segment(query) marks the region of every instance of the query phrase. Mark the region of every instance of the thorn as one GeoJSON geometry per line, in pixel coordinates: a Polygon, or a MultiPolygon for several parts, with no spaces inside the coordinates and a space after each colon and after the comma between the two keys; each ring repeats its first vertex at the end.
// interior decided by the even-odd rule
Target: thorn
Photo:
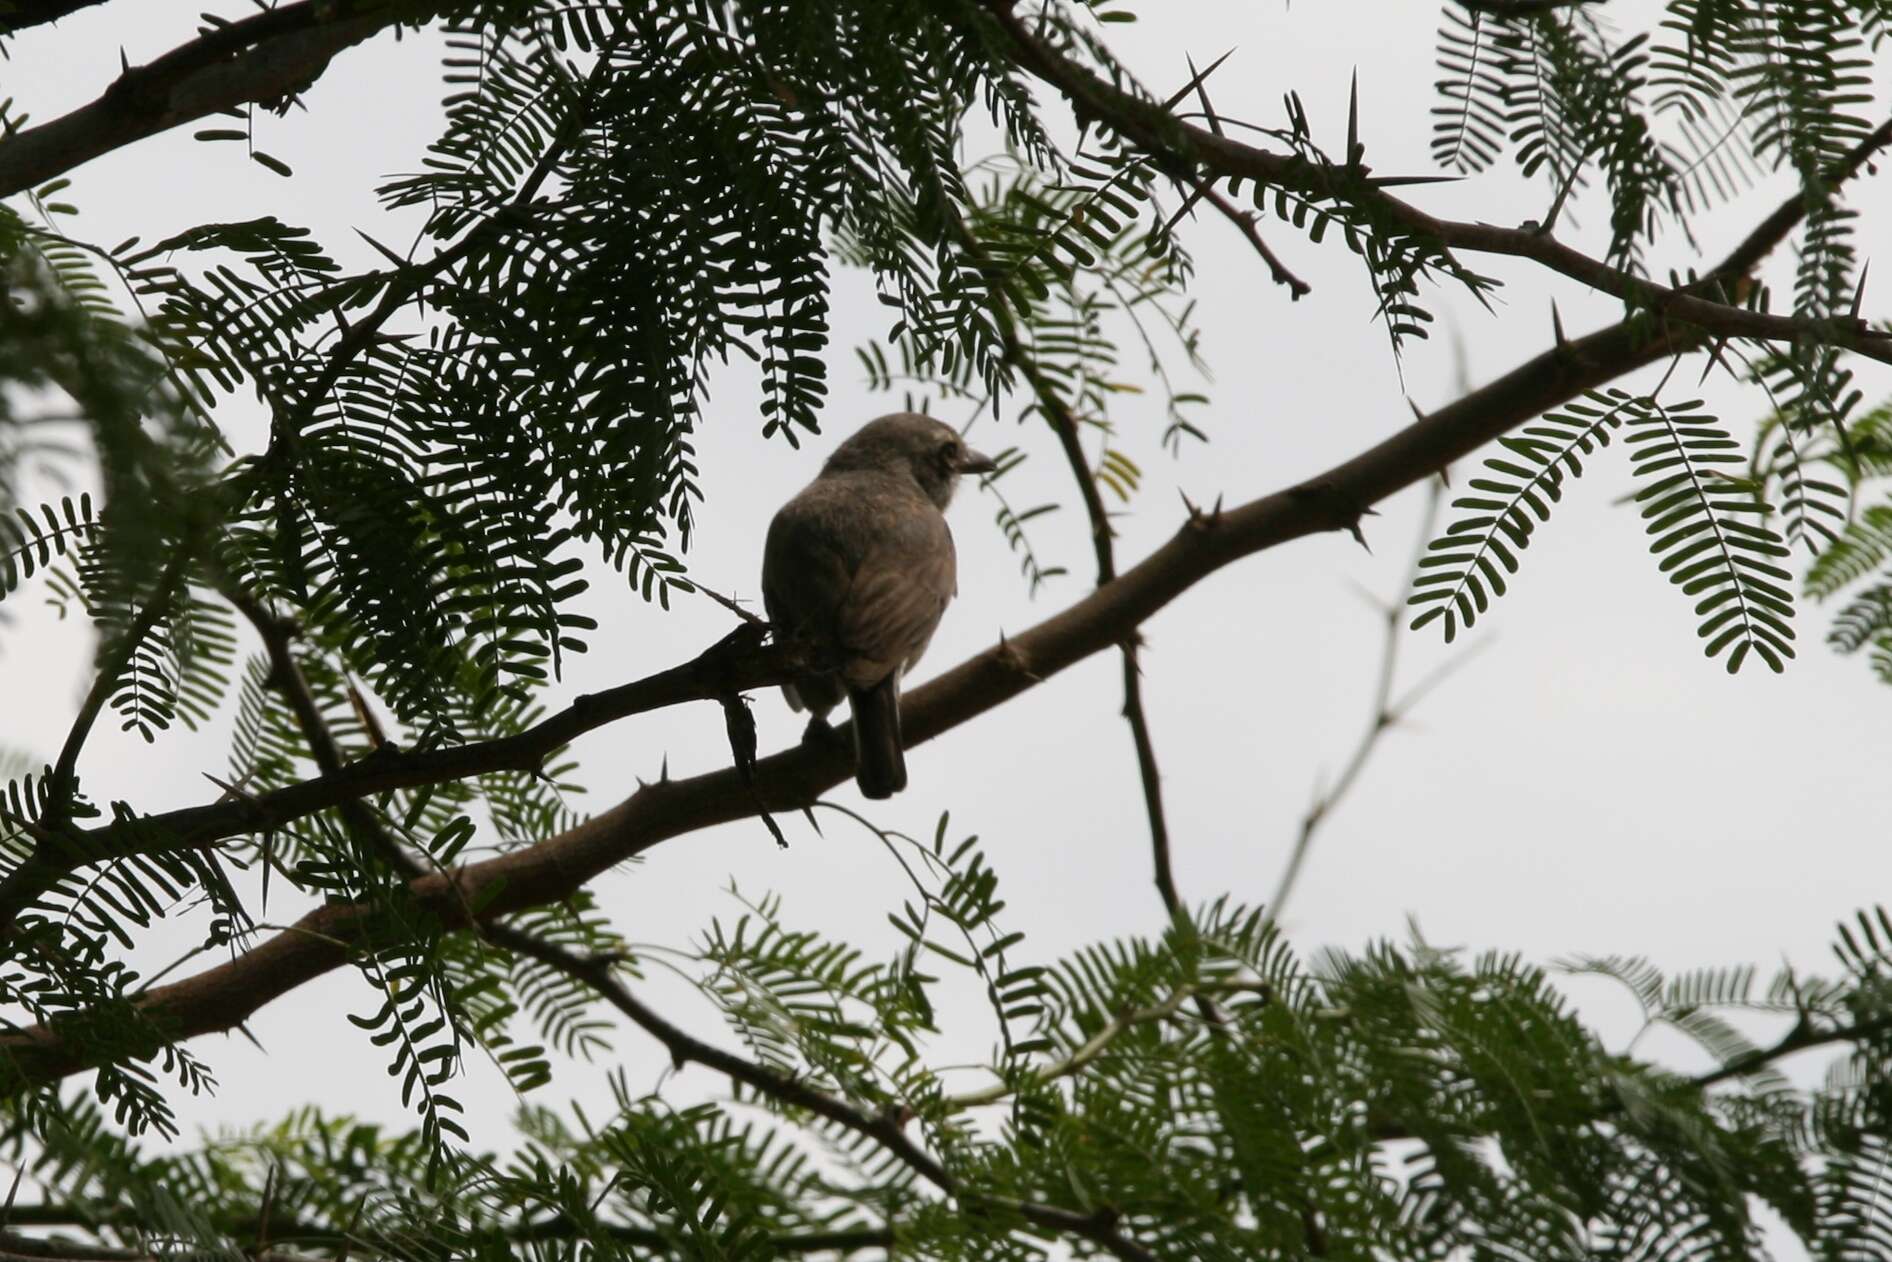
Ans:
{"type": "Polygon", "coordinates": [[[410,261],[359,229],[356,229],[357,235],[385,258],[398,270],[406,271],[411,265],[410,261]]]}
{"type": "Polygon", "coordinates": [[[660,770],[659,783],[667,783],[671,780],[668,768],[668,757],[667,752],[663,755],[660,770]]]}
{"type": "Polygon", "coordinates": [[[378,752],[388,744],[384,730],[352,676],[346,678],[346,693],[358,720],[369,738],[372,749],[378,752]]]}
{"type": "Polygon", "coordinates": [[[811,805],[804,805],[801,809],[806,820],[818,837],[824,836],[811,805]]]}
{"type": "Polygon", "coordinates": [[[122,44],[120,50],[121,73],[129,73],[130,68],[127,56],[122,44]]]}
{"type": "Polygon", "coordinates": [[[1209,515],[1212,520],[1219,520],[1223,512],[1224,496],[1219,492],[1209,515]]]}
{"type": "Polygon", "coordinates": [[[264,835],[261,856],[262,869],[260,903],[260,911],[267,915],[267,903],[271,872],[275,865],[274,847],[276,834],[274,830],[268,830],[264,835]]]}
{"type": "Polygon", "coordinates": [[[1191,91],[1198,89],[1208,76],[1212,75],[1234,52],[1235,48],[1231,47],[1228,51],[1221,55],[1204,70],[1194,75],[1195,76],[1164,103],[1164,110],[1174,109],[1191,91]]]}
{"type": "Polygon", "coordinates": [[[1191,58],[1189,62],[1196,86],[1197,97],[1212,132],[1218,136],[1224,134],[1218,117],[1206,94],[1206,88],[1201,74],[1197,71],[1191,58]]]}
{"type": "Polygon", "coordinates": [[[1556,348],[1560,351],[1567,351],[1570,346],[1562,324],[1560,312],[1554,299],[1551,304],[1552,310],[1553,333],[1556,348]]]}
{"type": "Polygon", "coordinates": [[[256,796],[244,787],[256,774],[255,769],[250,769],[233,782],[226,782],[207,772],[199,773],[214,785],[223,791],[218,801],[225,801],[236,797],[240,797],[252,802],[257,801],[256,796]]]}
{"type": "Polygon", "coordinates": [[[10,1218],[16,1199],[17,1193],[24,1174],[24,1164],[16,1166],[15,1176],[6,1198],[4,1206],[0,1208],[0,1228],[4,1227],[10,1222],[10,1218]]]}
{"type": "Polygon", "coordinates": [[[1020,675],[1034,682],[1041,682],[1041,678],[1030,670],[1024,655],[1014,644],[1006,643],[995,652],[995,661],[1006,670],[1020,675]]]}
{"type": "Polygon", "coordinates": [[[1201,514],[1197,505],[1191,500],[1186,492],[1178,488],[1178,493],[1185,508],[1188,516],[1191,521],[1199,518],[1201,514]]]}
{"type": "Polygon", "coordinates": [[[1850,318],[1855,321],[1859,321],[1865,284],[1869,273],[1870,260],[1866,261],[1861,270],[1850,310],[1850,318]]]}
{"type": "Polygon", "coordinates": [[[1346,154],[1346,161],[1349,166],[1357,165],[1363,156],[1363,148],[1358,141],[1358,76],[1356,67],[1353,72],[1350,87],[1348,130],[1346,154]]]}
{"type": "Polygon", "coordinates": [[[244,1036],[254,1046],[260,1051],[267,1051],[251,1030],[246,1022],[237,1024],[236,1031],[244,1036]]]}
{"type": "Polygon", "coordinates": [[[1450,473],[1451,469],[1451,465],[1445,465],[1439,470],[1437,475],[1442,486],[1447,489],[1451,489],[1450,473]]]}
{"type": "Polygon", "coordinates": [[[1413,415],[1416,421],[1423,422],[1428,419],[1426,414],[1409,395],[1406,400],[1413,415]]]}
{"type": "Polygon", "coordinates": [[[1730,377],[1735,376],[1732,368],[1726,361],[1723,354],[1728,340],[1722,337],[1714,340],[1709,346],[1706,359],[1698,385],[1706,382],[1707,378],[1714,367],[1719,366],[1729,373],[1730,377]]]}
{"type": "Polygon", "coordinates": [[[1453,182],[1457,182],[1464,177],[1456,176],[1392,176],[1390,177],[1373,177],[1366,181],[1369,187],[1379,189],[1453,182]]]}
{"type": "Polygon", "coordinates": [[[1372,551],[1362,529],[1360,519],[1356,519],[1347,525],[1347,529],[1354,539],[1371,555],[1372,551]]]}

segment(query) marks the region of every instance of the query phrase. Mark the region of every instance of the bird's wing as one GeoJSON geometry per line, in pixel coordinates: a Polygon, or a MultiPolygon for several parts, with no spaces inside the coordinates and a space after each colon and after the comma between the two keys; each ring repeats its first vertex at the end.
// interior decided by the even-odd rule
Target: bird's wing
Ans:
{"type": "Polygon", "coordinates": [[[840,628],[834,614],[853,581],[854,565],[844,544],[829,527],[822,504],[805,493],[786,504],[773,519],[766,539],[762,580],[764,603],[770,622],[787,633],[806,636],[824,643],[838,642],[840,628]]]}
{"type": "MultiPolygon", "coordinates": [[[[819,498],[804,494],[788,502],[772,521],[765,544],[762,583],[764,604],[770,623],[784,636],[805,638],[830,652],[838,650],[841,635],[836,612],[853,582],[851,564],[841,540],[827,527],[819,498]]],[[[808,709],[822,716],[837,706],[844,695],[840,681],[830,673],[811,673],[783,687],[792,709],[808,709]]]]}
{"type": "Polygon", "coordinates": [[[937,510],[927,503],[926,511],[902,515],[900,525],[881,534],[853,574],[853,583],[841,612],[840,640],[846,659],[844,674],[851,688],[868,688],[895,672],[912,668],[925,649],[956,589],[956,558],[950,530],[937,510]]]}

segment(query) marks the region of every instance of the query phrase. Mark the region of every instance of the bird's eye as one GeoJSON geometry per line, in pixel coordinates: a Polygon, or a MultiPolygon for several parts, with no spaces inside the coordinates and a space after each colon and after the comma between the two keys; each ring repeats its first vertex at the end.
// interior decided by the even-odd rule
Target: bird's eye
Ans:
{"type": "Polygon", "coordinates": [[[951,464],[957,457],[960,445],[954,440],[949,440],[941,444],[938,450],[938,457],[943,465],[951,464]]]}

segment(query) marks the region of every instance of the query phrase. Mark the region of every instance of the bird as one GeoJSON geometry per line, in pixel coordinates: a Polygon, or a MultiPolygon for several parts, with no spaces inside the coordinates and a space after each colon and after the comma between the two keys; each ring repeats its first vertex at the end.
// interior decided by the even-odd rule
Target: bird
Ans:
{"type": "Polygon", "coordinates": [[[955,544],[944,515],[961,475],[996,473],[996,461],[968,447],[953,427],[921,413],[899,412],[873,419],[837,446],[812,482],[781,507],[771,521],[764,548],[762,588],[767,617],[777,637],[812,644],[817,667],[782,686],[791,709],[811,711],[810,738],[827,728],[827,716],[846,696],[852,716],[857,785],[867,799],[886,799],[908,784],[901,738],[899,704],[902,678],[922,656],[957,589],[955,544]]]}

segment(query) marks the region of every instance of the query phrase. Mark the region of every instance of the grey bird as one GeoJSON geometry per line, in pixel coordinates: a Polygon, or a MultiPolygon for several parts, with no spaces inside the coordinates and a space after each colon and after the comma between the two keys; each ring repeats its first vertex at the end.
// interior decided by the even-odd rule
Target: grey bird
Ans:
{"type": "Polygon", "coordinates": [[[954,541],[944,516],[961,474],[995,472],[994,460],[968,448],[953,428],[919,413],[895,413],[869,422],[835,449],[816,478],[776,513],[766,539],[762,584],[768,618],[779,636],[804,639],[814,645],[825,669],[802,676],[782,688],[792,708],[810,710],[819,724],[846,696],[853,718],[857,784],[867,798],[884,799],[907,786],[898,702],[903,675],[919,661],[957,589],[954,541]]]}

